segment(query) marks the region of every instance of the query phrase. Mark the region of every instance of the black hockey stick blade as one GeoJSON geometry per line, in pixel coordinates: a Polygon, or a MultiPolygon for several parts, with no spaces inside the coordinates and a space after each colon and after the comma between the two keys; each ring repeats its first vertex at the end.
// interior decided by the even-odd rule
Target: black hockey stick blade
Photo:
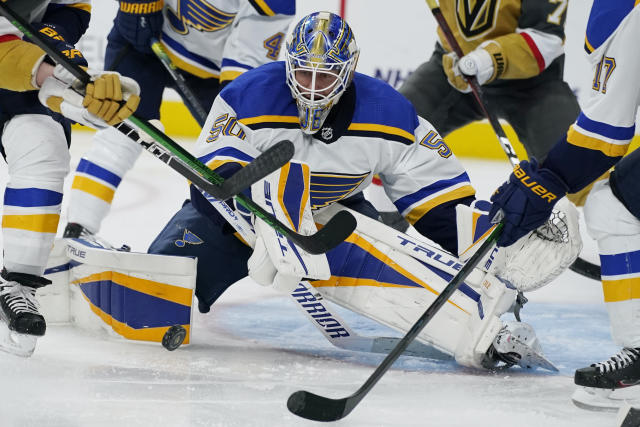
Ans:
{"type": "Polygon", "coordinates": [[[292,231],[287,236],[291,241],[302,248],[307,252],[311,254],[320,254],[325,253],[337,246],[352,234],[357,225],[357,221],[353,215],[347,211],[338,211],[324,226],[324,227],[314,234],[309,236],[299,234],[292,231]]]}
{"type": "Polygon", "coordinates": [[[581,258],[577,258],[570,266],[569,269],[573,271],[586,277],[597,281],[601,281],[601,267],[595,264],[589,262],[581,258]]]}
{"type": "Polygon", "coordinates": [[[317,395],[313,393],[305,391],[295,391],[289,398],[287,402],[287,408],[294,414],[307,419],[326,422],[339,420],[348,415],[358,402],[352,403],[353,396],[339,399],[333,399],[317,395]]]}
{"type": "Polygon", "coordinates": [[[465,279],[494,245],[502,231],[503,223],[499,223],[478,249],[458,272],[385,358],[359,389],[352,394],[342,399],[334,399],[321,396],[305,391],[297,391],[290,396],[287,402],[288,409],[293,413],[303,418],[318,421],[335,421],[343,418],[349,414],[368,393],[425,327],[459,287],[465,279]]]}
{"type": "Polygon", "coordinates": [[[220,200],[226,200],[240,193],[251,186],[254,183],[264,178],[271,173],[282,167],[292,159],[295,149],[293,143],[288,140],[283,140],[276,143],[230,177],[224,180],[224,182],[219,186],[217,194],[210,194],[220,200]]]}

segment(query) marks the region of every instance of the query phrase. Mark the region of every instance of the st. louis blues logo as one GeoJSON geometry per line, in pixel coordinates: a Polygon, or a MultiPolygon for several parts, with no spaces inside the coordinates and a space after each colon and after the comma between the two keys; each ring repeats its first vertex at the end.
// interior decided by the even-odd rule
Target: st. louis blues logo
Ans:
{"type": "Polygon", "coordinates": [[[178,0],[177,5],[177,10],[174,11],[171,7],[167,7],[167,12],[166,16],[170,24],[177,33],[184,34],[188,33],[189,27],[199,31],[211,32],[220,30],[230,25],[233,21],[236,15],[235,13],[230,13],[220,10],[204,0],[178,0]]]}
{"type": "Polygon", "coordinates": [[[495,26],[497,11],[498,0],[456,0],[456,16],[459,27],[464,36],[468,39],[474,38],[490,30],[495,26]]]}
{"type": "Polygon", "coordinates": [[[194,245],[198,245],[203,243],[205,242],[196,235],[187,229],[185,228],[184,230],[182,239],[177,240],[174,242],[176,246],[181,247],[185,247],[186,244],[194,245]]]}

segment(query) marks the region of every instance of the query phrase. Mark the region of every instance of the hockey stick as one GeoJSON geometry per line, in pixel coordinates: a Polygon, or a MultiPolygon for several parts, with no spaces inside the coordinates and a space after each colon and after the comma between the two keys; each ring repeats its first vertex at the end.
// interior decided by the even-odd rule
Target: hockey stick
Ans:
{"type": "Polygon", "coordinates": [[[182,75],[173,63],[162,45],[157,39],[153,38],[151,41],[151,49],[166,69],[176,84],[177,90],[192,114],[201,127],[203,128],[208,114],[202,106],[182,75]]]}
{"type": "Polygon", "coordinates": [[[328,398],[309,392],[301,390],[292,394],[287,401],[287,407],[293,413],[304,418],[317,421],[334,421],[344,418],[354,409],[386,372],[458,288],[475,267],[478,262],[486,255],[496,242],[503,228],[503,224],[499,223],[475,253],[460,270],[421,316],[359,389],[348,397],[338,399],[328,398]]]}
{"type": "MultiPolygon", "coordinates": [[[[489,108],[487,100],[484,96],[481,88],[475,76],[470,76],[464,75],[465,79],[467,80],[478,105],[491,125],[503,150],[507,156],[512,166],[514,167],[519,164],[519,160],[512,145],[498,119],[489,108]]],[[[464,54],[459,44],[455,38],[449,26],[440,9],[438,0],[425,0],[444,35],[449,45],[458,57],[462,58],[464,54]]],[[[573,271],[586,277],[599,281],[601,270],[600,266],[589,262],[579,257],[569,268],[573,271]]]]}
{"type": "MultiPolygon", "coordinates": [[[[241,193],[236,196],[236,200],[243,206],[262,220],[306,251],[313,254],[324,253],[336,246],[351,234],[356,226],[356,221],[351,214],[342,211],[329,221],[322,230],[310,236],[301,235],[290,229],[246,196],[241,193]]],[[[219,186],[224,182],[223,178],[207,167],[165,134],[146,121],[133,115],[128,120],[155,140],[153,153],[186,178],[194,182],[203,183],[203,179],[219,186]]],[[[18,29],[30,38],[32,42],[40,47],[57,63],[63,66],[75,77],[85,85],[91,81],[88,73],[77,65],[69,61],[67,57],[50,46],[41,34],[34,31],[30,24],[12,10],[4,3],[0,1],[0,14],[4,16],[18,29]]],[[[124,122],[115,127],[126,135],[133,135],[133,129],[124,122]]],[[[138,135],[136,142],[141,139],[138,135]]]]}

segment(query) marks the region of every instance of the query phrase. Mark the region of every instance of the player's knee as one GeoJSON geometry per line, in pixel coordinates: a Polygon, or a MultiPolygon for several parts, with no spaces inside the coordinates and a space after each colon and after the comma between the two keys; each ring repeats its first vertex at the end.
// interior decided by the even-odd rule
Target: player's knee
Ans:
{"type": "Polygon", "coordinates": [[[596,183],[588,197],[584,207],[585,220],[589,234],[593,238],[599,241],[609,236],[631,236],[640,234],[640,222],[620,201],[613,193],[608,179],[596,183]]]}
{"type": "Polygon", "coordinates": [[[62,182],[69,171],[70,156],[68,151],[66,138],[62,126],[50,117],[43,115],[20,115],[15,117],[6,125],[2,140],[7,157],[9,173],[14,184],[23,181],[34,183],[38,182],[56,184],[62,182]]]}

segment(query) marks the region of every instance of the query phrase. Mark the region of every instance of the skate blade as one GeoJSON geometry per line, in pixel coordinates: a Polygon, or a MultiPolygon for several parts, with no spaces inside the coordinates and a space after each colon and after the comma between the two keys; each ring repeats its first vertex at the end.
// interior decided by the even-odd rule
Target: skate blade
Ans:
{"type": "Polygon", "coordinates": [[[554,372],[559,372],[558,368],[540,352],[519,340],[516,337],[512,336],[510,341],[513,346],[514,351],[521,355],[521,357],[517,364],[524,368],[532,368],[530,369],[538,368],[545,369],[554,372]]]}
{"type": "Polygon", "coordinates": [[[622,408],[626,406],[631,406],[636,407],[640,405],[640,396],[629,396],[619,392],[625,390],[623,389],[614,391],[609,389],[602,389],[587,387],[578,387],[574,392],[571,398],[574,405],[582,409],[599,412],[617,412],[622,408]]]}
{"type": "Polygon", "coordinates": [[[38,337],[30,335],[16,333],[8,329],[6,323],[0,321],[0,351],[22,357],[27,358],[31,356],[34,352],[37,340],[38,337]]]}

